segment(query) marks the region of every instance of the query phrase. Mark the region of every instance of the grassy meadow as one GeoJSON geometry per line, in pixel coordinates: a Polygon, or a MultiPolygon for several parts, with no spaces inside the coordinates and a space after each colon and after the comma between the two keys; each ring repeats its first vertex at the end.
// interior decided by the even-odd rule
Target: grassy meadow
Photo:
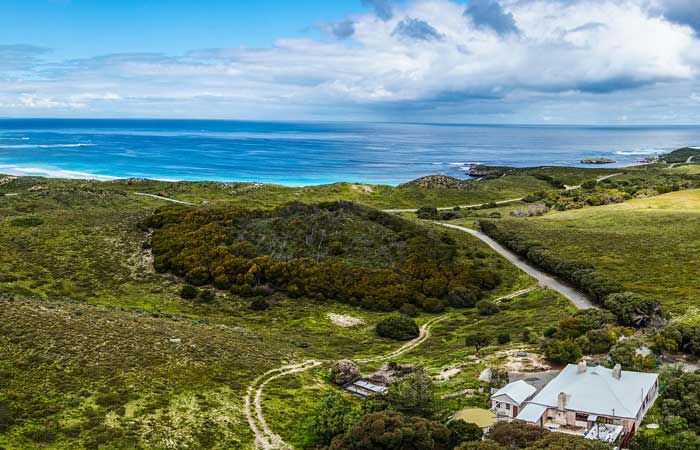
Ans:
{"type": "Polygon", "coordinates": [[[622,283],[629,290],[652,295],[659,299],[667,311],[678,314],[685,312],[687,308],[700,306],[700,280],[697,276],[697,268],[700,263],[700,237],[698,233],[700,220],[700,190],[687,190],[645,199],[636,199],[620,204],[560,212],[551,212],[542,217],[521,219],[509,218],[499,221],[499,226],[541,243],[556,255],[566,256],[589,262],[622,283]]]}
{"type": "MultiPolygon", "coordinates": [[[[375,336],[374,325],[388,313],[369,311],[330,300],[292,299],[278,293],[269,298],[270,310],[251,311],[251,300],[219,290],[211,302],[184,300],[179,294],[185,282],[176,276],[155,272],[147,244],[151,235],[140,223],[166,202],[132,194],[144,185],[155,185],[150,191],[201,204],[247,204],[257,195],[267,207],[291,199],[288,193],[302,188],[281,188],[285,193],[269,197],[262,192],[236,200],[234,195],[202,183],[121,182],[110,183],[32,178],[4,179],[0,186],[0,198],[0,333],[0,403],[8,405],[12,424],[0,434],[0,447],[6,449],[251,448],[253,438],[241,409],[247,385],[259,375],[274,367],[311,358],[329,360],[375,356],[393,351],[402,344],[375,336]],[[344,329],[328,319],[331,313],[363,318],[365,325],[344,329]]],[[[488,348],[488,354],[519,345],[521,325],[538,330],[572,312],[565,301],[551,293],[535,292],[494,316],[482,318],[472,311],[455,311],[455,317],[435,326],[433,337],[426,344],[399,360],[424,364],[436,375],[447,365],[466,364],[461,373],[444,385],[445,392],[476,385],[475,376],[486,363],[465,359],[474,351],[463,346],[464,333],[488,331],[490,335],[512,332],[514,343],[488,348]]],[[[265,407],[273,428],[292,440],[307,409],[328,386],[323,369],[273,381],[266,392],[265,407]]],[[[533,284],[530,280],[480,242],[463,233],[441,230],[457,240],[459,258],[470,258],[498,273],[502,283],[488,295],[493,299],[533,284]]],[[[507,177],[500,183],[514,183],[512,195],[530,189],[507,177]]],[[[411,186],[425,198],[436,195],[431,187],[411,186]]],[[[474,201],[459,189],[453,201],[474,201]]],[[[403,192],[402,206],[420,206],[403,192]]],[[[343,189],[320,199],[346,198],[343,189]]],[[[421,314],[416,321],[424,323],[436,314],[421,314]]],[[[315,199],[312,191],[302,200],[315,199]]],[[[530,180],[540,189],[541,180],[530,180]]]]}

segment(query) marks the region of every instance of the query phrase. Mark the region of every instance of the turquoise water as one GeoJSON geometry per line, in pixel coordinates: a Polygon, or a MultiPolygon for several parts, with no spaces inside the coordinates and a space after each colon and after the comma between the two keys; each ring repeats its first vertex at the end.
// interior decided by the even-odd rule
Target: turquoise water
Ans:
{"type": "Polygon", "coordinates": [[[118,177],[141,177],[176,180],[258,181],[294,185],[330,183],[340,181],[397,184],[430,174],[443,174],[464,178],[467,163],[521,166],[548,165],[578,165],[582,158],[607,157],[617,160],[619,165],[631,165],[646,156],[686,146],[700,146],[700,127],[598,127],[443,125],[364,123],[282,123],[226,121],[116,120],[32,120],[0,120],[0,173],[22,175],[107,179],[118,177]]]}

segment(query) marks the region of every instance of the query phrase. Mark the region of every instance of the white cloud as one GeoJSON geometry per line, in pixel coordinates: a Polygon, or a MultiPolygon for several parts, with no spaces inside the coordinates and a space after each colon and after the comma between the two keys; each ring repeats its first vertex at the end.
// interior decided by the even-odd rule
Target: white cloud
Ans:
{"type": "MultiPolygon", "coordinates": [[[[415,0],[401,7],[385,1],[365,2],[374,6],[377,12],[352,15],[335,23],[345,25],[335,30],[341,40],[279,39],[271,49],[238,48],[198,50],[179,56],[140,53],[112,55],[37,67],[35,60],[40,52],[27,48],[28,57],[14,58],[25,76],[10,80],[0,91],[0,108],[54,109],[72,108],[140,115],[200,114],[206,116],[286,118],[292,117],[391,118],[430,114],[424,121],[484,114],[504,120],[518,120],[533,111],[552,120],[572,121],[571,106],[579,101],[591,106],[585,121],[616,120],[628,114],[622,105],[610,104],[609,97],[634,102],[634,93],[652,93],[678,110],[682,107],[675,98],[672,105],[668,91],[688,102],[700,76],[700,36],[666,12],[673,1],[677,9],[682,0],[525,0],[481,1],[482,9],[465,11],[465,5],[449,0],[415,0]]],[[[656,105],[651,113],[662,117],[656,105]]]]}

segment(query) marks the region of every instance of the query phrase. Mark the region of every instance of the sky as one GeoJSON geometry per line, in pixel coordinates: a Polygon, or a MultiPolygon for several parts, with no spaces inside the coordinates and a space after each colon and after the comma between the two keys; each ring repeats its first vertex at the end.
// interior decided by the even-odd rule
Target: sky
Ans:
{"type": "Polygon", "coordinates": [[[264,120],[346,120],[412,122],[626,125],[638,124],[700,124],[700,0],[255,0],[2,0],[0,12],[0,117],[197,118],[264,120]]]}

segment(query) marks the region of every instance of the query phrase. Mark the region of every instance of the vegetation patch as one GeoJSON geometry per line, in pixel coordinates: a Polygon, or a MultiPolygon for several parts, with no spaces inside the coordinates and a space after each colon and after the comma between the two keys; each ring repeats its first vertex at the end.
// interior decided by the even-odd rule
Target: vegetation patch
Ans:
{"type": "Polygon", "coordinates": [[[152,246],[157,271],[175,273],[195,285],[211,284],[240,295],[268,295],[275,290],[280,290],[293,297],[304,296],[337,300],[375,310],[396,310],[409,303],[430,312],[442,311],[451,288],[467,288],[487,291],[499,286],[500,276],[477,261],[459,257],[459,244],[446,233],[429,229],[392,215],[347,202],[337,202],[317,205],[291,204],[271,210],[165,208],[145,221],[153,231],[152,246]]]}

